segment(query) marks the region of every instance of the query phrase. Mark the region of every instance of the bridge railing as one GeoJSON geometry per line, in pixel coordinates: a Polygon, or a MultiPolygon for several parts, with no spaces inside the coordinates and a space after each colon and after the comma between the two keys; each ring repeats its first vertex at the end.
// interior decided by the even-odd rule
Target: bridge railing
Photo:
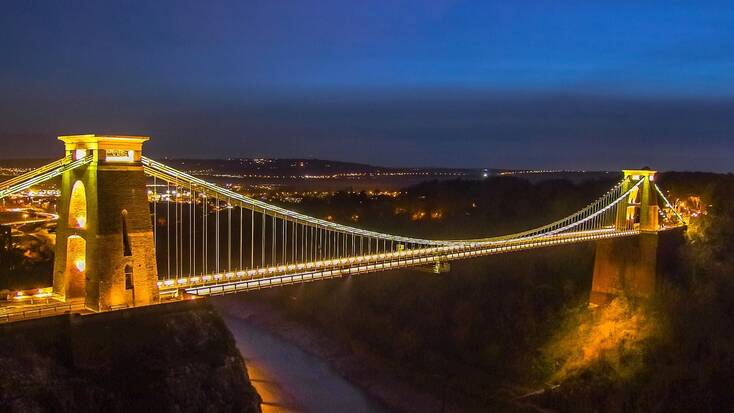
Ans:
{"type": "Polygon", "coordinates": [[[72,162],[69,158],[65,158],[56,166],[56,162],[46,166],[55,165],[54,167],[50,168],[43,167],[38,170],[33,171],[23,175],[23,179],[20,177],[14,179],[12,184],[3,188],[0,192],[0,199],[4,198],[8,196],[25,190],[59,176],[65,172],[89,163],[93,160],[93,156],[90,155],[72,162]]]}
{"type": "Polygon", "coordinates": [[[317,266],[312,265],[296,268],[290,271],[284,269],[264,272],[222,274],[190,279],[180,279],[175,283],[171,280],[159,282],[159,287],[163,294],[169,294],[181,289],[192,295],[217,295],[279,286],[361,274],[419,266],[430,266],[436,263],[518,251],[612,238],[631,236],[639,234],[637,230],[620,231],[610,230],[599,230],[573,234],[565,234],[554,237],[538,238],[529,240],[509,242],[495,245],[473,246],[432,247],[423,249],[384,254],[356,259],[342,260],[317,266]]]}
{"type": "Polygon", "coordinates": [[[161,262],[159,272],[164,278],[173,279],[198,275],[235,273],[245,271],[264,271],[300,263],[318,262],[406,250],[413,250],[435,246],[451,246],[457,243],[391,235],[343,225],[302,214],[248,197],[143,157],[144,170],[154,179],[150,195],[153,205],[154,234],[161,262]],[[159,181],[164,182],[164,188],[160,188],[159,181]]]}
{"type": "Polygon", "coordinates": [[[595,230],[609,227],[613,224],[616,213],[616,206],[635,189],[642,183],[638,182],[635,186],[624,193],[621,190],[626,180],[622,180],[603,195],[588,205],[577,212],[571,215],[546,225],[528,230],[503,236],[472,240],[475,242],[484,243],[516,239],[526,239],[546,236],[579,229],[588,230],[595,230]]]}
{"type": "Polygon", "coordinates": [[[74,301],[76,302],[63,303],[48,305],[39,305],[35,307],[15,309],[9,309],[6,311],[0,312],[0,323],[24,320],[63,314],[84,311],[86,307],[84,301],[74,301]]]}
{"type": "Polygon", "coordinates": [[[148,174],[170,183],[184,187],[188,186],[201,192],[225,201],[241,203],[245,208],[252,208],[263,213],[289,219],[329,230],[404,243],[427,245],[449,245],[452,241],[433,240],[401,236],[377,232],[349,226],[313,217],[293,211],[255,199],[246,196],[206,181],[147,158],[143,157],[142,161],[148,174]]]}
{"type": "Polygon", "coordinates": [[[679,225],[685,225],[687,224],[685,220],[664,194],[657,184],[653,183],[653,186],[657,193],[663,201],[667,207],[671,210],[677,219],[679,225]]]}
{"type": "Polygon", "coordinates": [[[494,251],[515,250],[542,245],[552,245],[562,239],[566,242],[597,236],[627,236],[634,233],[634,228],[619,229],[615,226],[618,206],[635,191],[639,190],[642,180],[632,183],[623,179],[596,200],[572,215],[541,227],[501,237],[457,240],[434,240],[406,237],[366,230],[312,217],[245,196],[147,158],[142,158],[145,172],[154,178],[150,194],[153,205],[154,229],[159,256],[164,258],[158,268],[163,288],[183,287],[201,283],[225,283],[233,280],[266,278],[305,271],[325,271],[346,266],[377,263],[392,260],[447,259],[456,255],[481,254],[476,251],[494,251]],[[166,184],[159,192],[158,180],[166,184]]]}
{"type": "Polygon", "coordinates": [[[5,190],[9,188],[22,182],[27,181],[39,175],[63,165],[72,162],[72,156],[68,156],[52,162],[43,166],[36,168],[16,177],[7,180],[0,183],[0,190],[5,190]]]}

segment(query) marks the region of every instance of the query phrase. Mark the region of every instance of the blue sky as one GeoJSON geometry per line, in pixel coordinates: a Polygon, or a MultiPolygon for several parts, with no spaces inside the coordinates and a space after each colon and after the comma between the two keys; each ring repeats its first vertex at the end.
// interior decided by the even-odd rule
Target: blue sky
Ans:
{"type": "Polygon", "coordinates": [[[150,153],[157,156],[308,156],[393,165],[602,168],[636,167],[645,164],[662,169],[733,170],[734,143],[734,6],[731,2],[395,1],[115,1],[16,1],[5,4],[0,19],[0,138],[9,143],[1,157],[51,156],[59,152],[54,135],[81,132],[108,132],[151,135],[150,153]]]}

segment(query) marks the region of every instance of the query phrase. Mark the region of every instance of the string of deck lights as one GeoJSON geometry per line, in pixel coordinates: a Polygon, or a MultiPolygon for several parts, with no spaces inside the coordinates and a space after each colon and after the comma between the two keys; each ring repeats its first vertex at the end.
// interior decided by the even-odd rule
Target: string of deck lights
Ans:
{"type": "Polygon", "coordinates": [[[308,273],[314,275],[346,268],[360,268],[363,263],[371,268],[375,265],[397,268],[508,251],[522,250],[542,246],[638,234],[629,221],[625,230],[616,229],[617,205],[627,198],[631,203],[644,180],[632,183],[624,179],[589,205],[572,215],[542,227],[506,236],[471,240],[431,240],[402,237],[355,228],[311,217],[238,194],[153,161],[143,158],[146,173],[175,186],[171,189],[176,196],[167,196],[167,201],[178,204],[182,185],[189,188],[190,209],[201,214],[201,218],[189,218],[190,228],[200,221],[204,229],[199,238],[203,244],[197,244],[197,237],[190,234],[189,245],[201,245],[204,264],[189,266],[190,271],[167,273],[159,283],[160,292],[165,293],[177,290],[240,282],[244,280],[263,280],[308,273]],[[233,229],[237,227],[232,218],[234,208],[239,208],[238,243],[233,240],[233,229]],[[216,227],[213,240],[209,240],[208,223],[212,208],[216,227]],[[206,262],[210,255],[208,248],[211,241],[215,243],[212,269],[206,262]],[[246,229],[250,232],[249,251],[244,250],[244,234],[246,229]],[[219,229],[225,219],[226,234],[221,234],[219,229]],[[220,245],[227,248],[226,254],[221,254],[220,245]],[[227,210],[226,218],[219,218],[223,210],[227,210]],[[243,258],[249,253],[249,263],[243,258]],[[254,259],[257,251],[260,259],[254,259]],[[413,242],[401,243],[402,239],[413,242]],[[249,220],[249,228],[244,227],[249,220]]]}

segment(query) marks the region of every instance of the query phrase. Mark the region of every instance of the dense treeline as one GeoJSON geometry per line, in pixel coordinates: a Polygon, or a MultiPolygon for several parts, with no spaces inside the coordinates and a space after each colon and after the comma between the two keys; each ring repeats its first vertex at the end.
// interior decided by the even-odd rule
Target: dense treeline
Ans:
{"type": "Polygon", "coordinates": [[[432,181],[408,188],[395,198],[384,196],[374,196],[364,192],[358,193],[341,192],[325,199],[307,198],[296,208],[319,217],[330,217],[336,221],[388,232],[438,238],[483,237],[503,234],[541,225],[566,216],[591,202],[610,188],[619,177],[611,175],[609,179],[589,181],[579,184],[564,180],[549,180],[534,184],[520,178],[504,177],[470,181],[460,180],[432,181]]]}
{"type": "MultiPolygon", "coordinates": [[[[659,294],[650,301],[617,300],[605,309],[593,311],[587,308],[594,253],[592,244],[484,258],[455,264],[451,273],[437,276],[411,271],[394,272],[270,291],[267,297],[286,307],[292,316],[310,324],[350,346],[354,353],[375,358],[409,381],[468,409],[523,410],[533,405],[560,411],[719,411],[734,408],[728,391],[734,383],[734,216],[734,181],[731,176],[692,174],[666,174],[660,179],[674,196],[702,195],[709,213],[696,222],[675,266],[670,264],[659,294]]],[[[354,214],[360,214],[360,225],[437,237],[477,236],[517,230],[541,224],[578,209],[608,188],[612,181],[575,184],[563,181],[550,181],[533,184],[512,177],[475,182],[433,182],[414,187],[395,199],[343,194],[324,200],[311,200],[301,205],[305,212],[332,216],[345,221],[354,214]],[[414,211],[442,209],[441,220],[411,219],[414,211]]]]}
{"type": "MultiPolygon", "coordinates": [[[[587,302],[594,251],[592,244],[572,247],[490,257],[454,264],[451,273],[438,276],[412,271],[393,272],[271,292],[274,298],[290,308],[294,316],[335,333],[357,351],[379,356],[399,374],[453,401],[485,406],[510,393],[523,392],[518,384],[537,383],[548,368],[537,363],[536,354],[568,306],[587,302]]],[[[430,182],[408,189],[398,198],[373,198],[366,194],[340,194],[327,200],[311,200],[302,204],[304,212],[346,220],[359,213],[361,226],[430,237],[476,237],[522,230],[558,219],[581,208],[611,187],[615,179],[577,184],[566,181],[548,181],[532,184],[523,179],[504,177],[482,181],[430,182]],[[443,213],[441,219],[413,219],[415,211],[434,211],[438,209],[443,213]]]]}

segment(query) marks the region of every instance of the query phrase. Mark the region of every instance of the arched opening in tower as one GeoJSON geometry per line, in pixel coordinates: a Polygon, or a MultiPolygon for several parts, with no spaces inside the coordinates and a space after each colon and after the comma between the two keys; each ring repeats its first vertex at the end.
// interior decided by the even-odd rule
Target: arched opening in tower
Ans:
{"type": "Polygon", "coordinates": [[[72,189],[69,206],[69,219],[68,226],[71,228],[75,228],[82,229],[86,228],[87,222],[87,206],[86,193],[84,185],[81,181],[76,181],[72,189]]]}
{"type": "Polygon", "coordinates": [[[86,284],[86,240],[78,235],[72,235],[67,238],[67,252],[66,271],[65,296],[68,298],[78,298],[83,297],[87,294],[85,290],[86,284]]]}
{"type": "Polygon", "coordinates": [[[627,221],[627,229],[638,229],[640,222],[640,209],[641,195],[640,186],[633,188],[628,198],[627,221]]]}

